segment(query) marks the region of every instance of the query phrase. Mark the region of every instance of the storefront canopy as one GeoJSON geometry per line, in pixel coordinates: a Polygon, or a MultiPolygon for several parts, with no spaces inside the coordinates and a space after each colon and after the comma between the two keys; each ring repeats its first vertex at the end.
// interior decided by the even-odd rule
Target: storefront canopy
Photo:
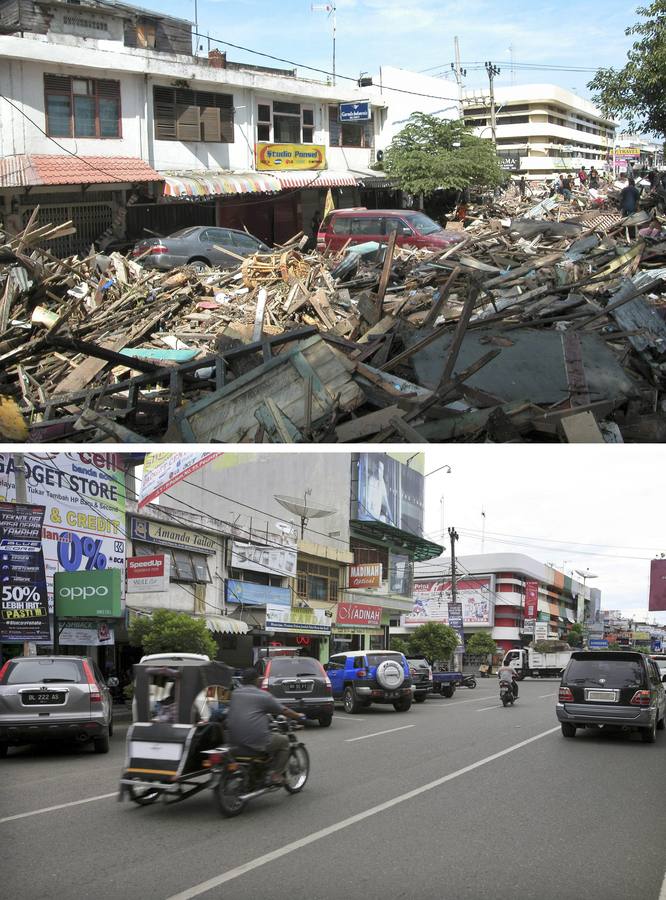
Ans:
{"type": "Polygon", "coordinates": [[[82,156],[67,154],[53,155],[33,154],[22,154],[1,158],[0,163],[0,187],[33,187],[53,185],[110,184],[157,182],[162,180],[162,176],[141,159],[133,157],[116,157],[82,156]]]}
{"type": "Polygon", "coordinates": [[[354,187],[358,184],[355,175],[350,172],[338,172],[327,170],[320,171],[303,171],[275,172],[274,177],[279,180],[283,188],[324,188],[350,186],[354,187]]]}
{"type": "Polygon", "coordinates": [[[416,561],[422,561],[432,559],[441,555],[444,549],[442,546],[396,527],[381,522],[353,521],[354,528],[361,534],[396,545],[401,545],[404,549],[406,554],[416,561]]]}
{"type": "Polygon", "coordinates": [[[224,616],[217,616],[211,615],[206,617],[206,625],[210,631],[223,634],[247,634],[249,630],[249,625],[245,622],[224,616]]]}
{"type": "Polygon", "coordinates": [[[261,193],[278,193],[283,189],[280,181],[271,175],[260,173],[231,173],[219,171],[211,172],[173,174],[165,175],[164,195],[166,199],[206,200],[218,196],[261,193]]]}

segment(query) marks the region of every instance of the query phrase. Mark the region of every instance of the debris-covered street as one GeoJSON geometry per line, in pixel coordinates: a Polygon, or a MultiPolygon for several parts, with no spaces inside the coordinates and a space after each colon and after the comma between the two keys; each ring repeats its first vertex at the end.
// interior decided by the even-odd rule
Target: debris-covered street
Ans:
{"type": "Polygon", "coordinates": [[[441,252],[361,243],[335,254],[304,251],[306,240],[301,234],[271,252],[238,259],[236,269],[197,273],[189,266],[162,273],[117,253],[59,260],[49,252],[49,242],[72,227],[69,223],[30,224],[5,246],[0,324],[2,428],[12,439],[33,441],[338,442],[369,441],[661,441],[666,439],[664,396],[666,242],[659,214],[652,208],[623,218],[602,194],[577,191],[569,201],[547,195],[524,198],[512,187],[499,197],[468,209],[465,222],[452,222],[460,240],[441,252]]]}

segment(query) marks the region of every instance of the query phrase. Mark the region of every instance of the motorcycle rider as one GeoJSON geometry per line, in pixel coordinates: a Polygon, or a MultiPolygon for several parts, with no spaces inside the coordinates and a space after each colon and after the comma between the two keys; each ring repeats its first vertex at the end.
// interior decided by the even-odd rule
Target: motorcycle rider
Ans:
{"type": "Polygon", "coordinates": [[[515,669],[507,665],[502,665],[498,671],[499,682],[505,681],[511,685],[513,691],[514,699],[518,699],[518,686],[515,669]]]}
{"type": "Polygon", "coordinates": [[[254,668],[249,668],[243,672],[241,685],[232,692],[226,724],[233,744],[254,754],[261,753],[269,753],[272,758],[272,782],[281,785],[289,754],[289,740],[286,735],[269,731],[269,715],[283,715],[301,722],[305,720],[305,715],[295,712],[283,705],[272,695],[259,687],[260,673],[254,668]]]}

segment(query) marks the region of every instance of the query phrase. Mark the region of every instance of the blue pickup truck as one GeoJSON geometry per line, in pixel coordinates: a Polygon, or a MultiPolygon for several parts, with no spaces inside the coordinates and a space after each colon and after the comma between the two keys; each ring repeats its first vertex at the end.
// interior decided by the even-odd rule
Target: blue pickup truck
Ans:
{"type": "Polygon", "coordinates": [[[430,693],[436,693],[448,697],[452,697],[457,686],[462,684],[463,676],[461,672],[443,670],[445,666],[436,664],[432,667],[424,657],[406,657],[411,673],[414,690],[414,702],[419,703],[424,702],[430,693]]]}

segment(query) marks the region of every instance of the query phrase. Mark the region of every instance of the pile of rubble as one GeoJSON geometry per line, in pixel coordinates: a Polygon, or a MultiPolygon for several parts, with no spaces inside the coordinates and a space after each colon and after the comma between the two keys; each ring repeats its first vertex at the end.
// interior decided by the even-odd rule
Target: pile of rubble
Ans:
{"type": "Polygon", "coordinates": [[[58,260],[48,252],[48,241],[71,232],[72,224],[37,226],[37,211],[23,232],[1,248],[6,260],[0,275],[0,436],[5,440],[40,442],[125,441],[223,442],[653,441],[666,440],[664,393],[666,369],[666,221],[650,210],[627,218],[577,193],[568,203],[546,196],[523,201],[514,194],[469,211],[458,242],[439,253],[372,243],[349,247],[335,255],[306,252],[301,235],[270,253],[247,258],[234,270],[197,273],[187,266],[164,274],[116,253],[58,260]]]}

